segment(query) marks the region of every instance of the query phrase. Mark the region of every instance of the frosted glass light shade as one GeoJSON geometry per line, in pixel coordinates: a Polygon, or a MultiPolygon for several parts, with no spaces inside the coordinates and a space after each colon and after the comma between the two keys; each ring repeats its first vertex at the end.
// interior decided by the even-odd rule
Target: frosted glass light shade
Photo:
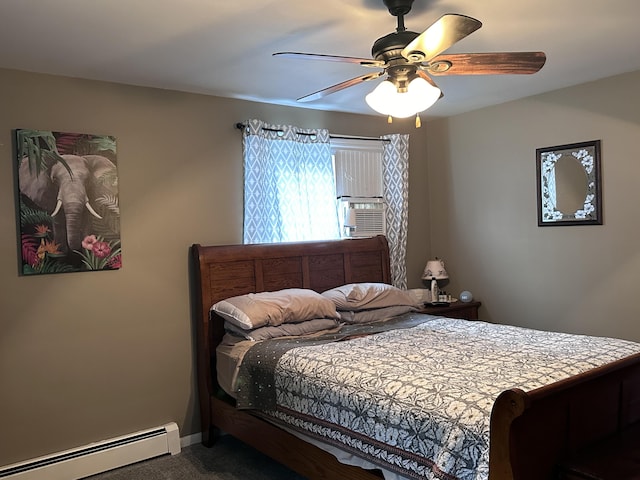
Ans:
{"type": "Polygon", "coordinates": [[[439,88],[431,84],[421,77],[417,77],[410,82],[406,92],[398,92],[397,88],[391,81],[387,80],[382,81],[376,88],[365,97],[367,104],[376,112],[398,118],[405,118],[416,114],[427,109],[431,106],[439,99],[441,92],[439,88]]]}

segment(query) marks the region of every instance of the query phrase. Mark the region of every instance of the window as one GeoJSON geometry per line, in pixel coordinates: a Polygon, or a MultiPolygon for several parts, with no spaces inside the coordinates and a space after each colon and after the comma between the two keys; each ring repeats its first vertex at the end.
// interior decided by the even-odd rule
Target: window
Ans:
{"type": "Polygon", "coordinates": [[[409,136],[396,134],[385,137],[381,142],[351,138],[331,137],[326,129],[315,130],[289,126],[269,125],[255,118],[242,125],[244,162],[244,243],[265,243],[329,239],[355,235],[377,233],[376,228],[381,228],[389,241],[393,284],[400,288],[406,288],[406,269],[405,265],[408,211],[408,158],[409,136]],[[367,164],[366,173],[356,171],[360,164],[367,164]],[[371,195],[373,190],[373,196],[356,196],[352,194],[371,195]],[[372,180],[366,177],[372,173],[372,180]],[[378,167],[370,167],[377,162],[378,167]]]}
{"type": "Polygon", "coordinates": [[[306,130],[295,127],[267,125],[258,120],[251,120],[245,128],[243,138],[244,162],[244,243],[266,243],[339,238],[339,228],[335,203],[335,182],[328,130],[306,130]]]}

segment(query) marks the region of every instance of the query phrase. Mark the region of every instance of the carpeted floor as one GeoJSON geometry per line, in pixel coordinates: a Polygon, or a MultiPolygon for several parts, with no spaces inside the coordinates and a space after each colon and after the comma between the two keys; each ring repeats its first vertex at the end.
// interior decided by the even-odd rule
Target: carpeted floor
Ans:
{"type": "Polygon", "coordinates": [[[223,435],[213,448],[207,448],[200,444],[192,445],[182,449],[181,453],[176,455],[166,455],[89,477],[90,480],[305,480],[303,477],[275,462],[259,452],[228,435],[223,435]]]}

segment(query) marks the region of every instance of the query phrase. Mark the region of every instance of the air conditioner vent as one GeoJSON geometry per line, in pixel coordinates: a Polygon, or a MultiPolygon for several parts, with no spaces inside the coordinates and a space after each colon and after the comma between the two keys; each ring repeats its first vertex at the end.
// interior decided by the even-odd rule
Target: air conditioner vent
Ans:
{"type": "Polygon", "coordinates": [[[358,209],[356,212],[356,230],[359,235],[373,236],[384,232],[384,210],[362,209],[358,209]]]}
{"type": "Polygon", "coordinates": [[[343,237],[367,237],[386,234],[385,204],[380,198],[340,198],[340,226],[343,237]]]}

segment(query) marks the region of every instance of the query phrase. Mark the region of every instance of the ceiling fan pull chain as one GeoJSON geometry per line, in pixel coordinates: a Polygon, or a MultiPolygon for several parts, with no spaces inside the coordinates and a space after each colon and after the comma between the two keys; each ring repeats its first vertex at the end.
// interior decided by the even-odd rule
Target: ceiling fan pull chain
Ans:
{"type": "Polygon", "coordinates": [[[415,127],[418,128],[422,127],[421,126],[421,120],[419,114],[419,113],[420,112],[416,113],[415,127]]]}
{"type": "Polygon", "coordinates": [[[390,124],[393,122],[393,119],[391,115],[389,115],[387,119],[387,123],[390,124]]]}

